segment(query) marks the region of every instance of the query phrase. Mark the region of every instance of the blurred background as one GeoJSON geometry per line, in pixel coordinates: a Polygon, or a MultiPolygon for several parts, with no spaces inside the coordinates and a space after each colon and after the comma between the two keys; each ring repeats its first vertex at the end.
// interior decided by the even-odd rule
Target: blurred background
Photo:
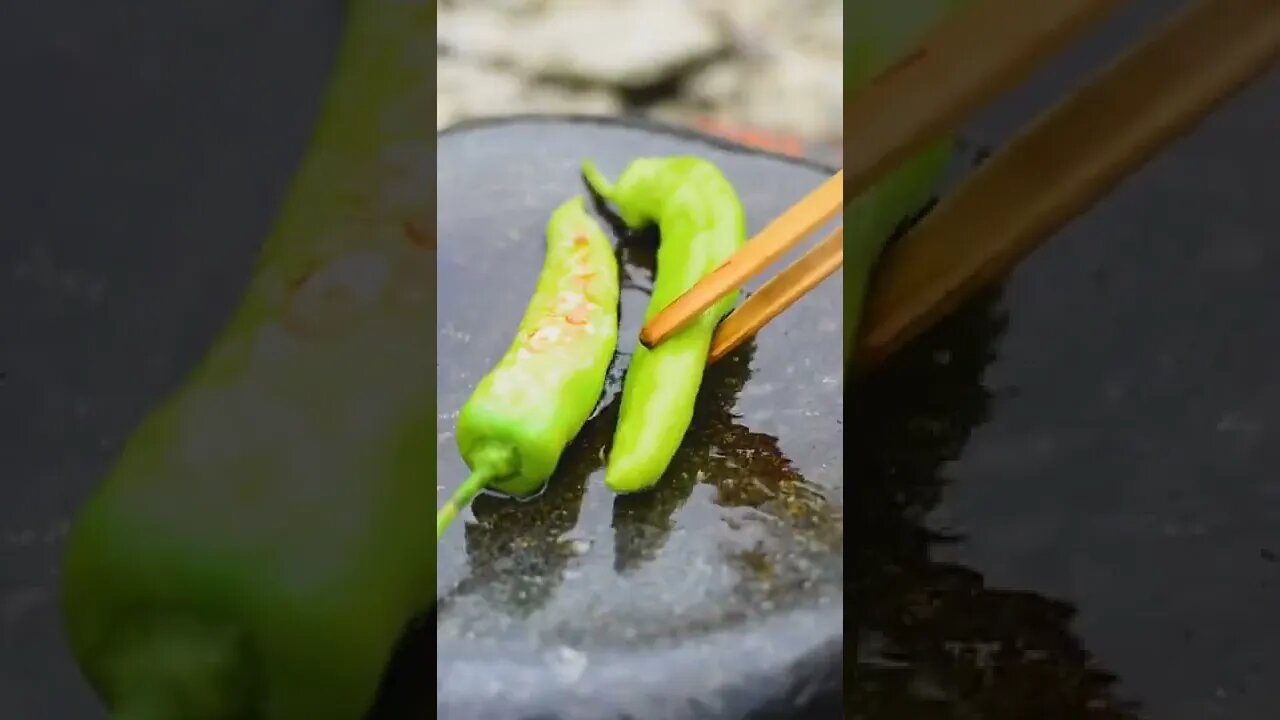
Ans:
{"type": "Polygon", "coordinates": [[[839,0],[445,0],[440,3],[438,33],[438,130],[469,119],[527,113],[548,114],[561,113],[644,116],[714,132],[779,151],[837,160],[841,154],[843,5],[839,0]]]}

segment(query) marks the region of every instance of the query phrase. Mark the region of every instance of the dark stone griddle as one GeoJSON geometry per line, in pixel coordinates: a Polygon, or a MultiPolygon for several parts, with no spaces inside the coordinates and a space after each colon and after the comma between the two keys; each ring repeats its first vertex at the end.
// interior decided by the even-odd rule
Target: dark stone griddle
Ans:
{"type": "MultiPolygon", "coordinates": [[[[525,503],[483,496],[440,545],[438,567],[437,708],[451,720],[474,718],[739,718],[775,706],[797,711],[839,698],[842,630],[842,508],[841,281],[835,275],[749,344],[708,370],[692,427],[668,474],[653,492],[618,498],[603,487],[603,458],[616,425],[619,391],[651,288],[656,233],[618,234],[623,277],[620,346],[598,412],[572,445],[544,495],[525,503]]],[[[577,167],[582,158],[594,158],[611,177],[638,156],[695,154],[714,161],[738,187],[753,232],[829,175],[829,170],[643,125],[566,119],[525,119],[471,126],[441,135],[438,149],[439,249],[438,335],[439,477],[442,498],[466,476],[452,437],[457,412],[478,381],[505,350],[537,280],[550,211],[569,197],[586,192],[577,167]]]]}

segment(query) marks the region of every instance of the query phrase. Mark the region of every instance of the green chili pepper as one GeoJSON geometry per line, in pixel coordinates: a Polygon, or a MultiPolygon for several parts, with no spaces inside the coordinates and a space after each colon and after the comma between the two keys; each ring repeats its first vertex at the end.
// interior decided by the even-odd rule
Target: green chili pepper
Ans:
{"type": "MultiPolygon", "coordinates": [[[[622,221],[633,230],[657,223],[660,233],[654,289],[646,311],[646,321],[738,251],[746,242],[745,213],[733,186],[712,163],[696,157],[638,158],[623,171],[616,184],[608,182],[590,160],[583,163],[583,173],[591,189],[615,206],[622,221]]],[[[740,293],[734,292],[717,302],[686,327],[652,350],[638,344],[625,377],[619,421],[607,464],[605,483],[616,492],[635,492],[651,488],[665,472],[689,427],[716,326],[735,304],[740,293]]]]}
{"type": "MultiPolygon", "coordinates": [[[[845,261],[844,266],[844,354],[847,367],[853,357],[872,271],[884,247],[901,223],[926,205],[951,158],[952,141],[948,138],[939,141],[908,159],[855,198],[849,199],[844,214],[845,261]]],[[[870,0],[845,5],[847,16],[845,81],[852,91],[867,83],[909,48],[949,13],[970,0],[870,0]]]]}
{"type": "Polygon", "coordinates": [[[432,72],[420,53],[430,47],[435,8],[426,2],[358,0],[349,7],[346,34],[320,124],[238,309],[201,364],[129,437],[114,468],[80,510],[70,534],[63,572],[63,606],[67,635],[79,665],[116,720],[357,720],[369,710],[405,625],[434,603],[434,542],[420,515],[436,493],[430,475],[435,462],[434,285],[436,260],[426,221],[434,132],[423,117],[432,72]]]}
{"type": "Polygon", "coordinates": [[[441,537],[460,509],[485,488],[515,496],[528,496],[541,489],[552,474],[566,446],[584,425],[601,396],[617,338],[619,282],[617,261],[608,238],[586,211],[582,196],[577,196],[556,209],[547,226],[547,256],[535,291],[512,344],[496,366],[480,383],[460,412],[456,433],[459,450],[472,473],[437,514],[437,540],[441,537]]]}

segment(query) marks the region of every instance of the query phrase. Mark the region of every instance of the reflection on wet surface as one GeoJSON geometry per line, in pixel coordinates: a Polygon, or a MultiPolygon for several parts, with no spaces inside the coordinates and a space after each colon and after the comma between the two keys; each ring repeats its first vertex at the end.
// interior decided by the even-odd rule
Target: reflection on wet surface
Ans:
{"type": "MultiPolygon", "coordinates": [[[[768,528],[753,530],[751,525],[783,523],[800,532],[789,542],[810,544],[813,552],[840,552],[841,534],[838,513],[822,489],[809,484],[781,451],[776,437],[754,432],[736,422],[733,410],[740,389],[747,378],[754,345],[748,344],[709,370],[685,445],[659,487],[651,492],[616,496],[611,501],[612,565],[617,575],[631,575],[659,557],[675,532],[710,530],[722,544],[724,562],[741,576],[734,588],[742,604],[794,601],[808,578],[795,558],[782,564],[755,543],[767,541],[768,528]],[[697,490],[704,489],[701,500],[722,508],[694,507],[682,514],[697,490]],[[725,529],[711,528],[718,520],[725,529]]],[[[529,616],[551,599],[577,560],[592,551],[591,525],[581,526],[587,483],[599,481],[619,411],[621,372],[614,369],[606,403],[586,425],[565,456],[553,481],[538,499],[526,504],[495,496],[483,496],[472,506],[476,521],[465,526],[468,573],[439,603],[439,611],[447,614],[461,598],[474,595],[517,616],[529,616]]],[[[616,627],[619,642],[641,639],[636,627],[616,627]]],[[[681,637],[683,627],[663,631],[652,639],[681,637]]]]}
{"type": "Polygon", "coordinates": [[[1114,690],[1115,677],[1097,664],[1071,627],[1076,610],[1069,602],[1016,589],[991,587],[978,570],[936,559],[939,550],[964,538],[934,529],[925,519],[938,505],[949,484],[947,465],[961,456],[971,433],[988,420],[993,395],[983,380],[1006,322],[997,290],[976,301],[889,363],[849,387],[858,401],[849,405],[847,469],[854,480],[846,594],[849,614],[846,621],[857,648],[857,662],[846,682],[854,718],[859,720],[1081,718],[1116,720],[1140,717],[1137,705],[1114,690]]]}
{"type": "MultiPolygon", "coordinates": [[[[1275,201],[1258,191],[1280,160],[1267,120],[1280,112],[1280,73],[1272,73],[1131,179],[1020,266],[997,296],[978,302],[890,367],[850,388],[848,475],[852,492],[846,600],[860,660],[847,675],[855,717],[868,720],[913,718],[1126,718],[1262,720],[1275,717],[1280,698],[1280,629],[1273,620],[1280,583],[1274,556],[1280,522],[1279,442],[1280,392],[1275,363],[1280,334],[1273,310],[1280,267],[1275,201]]],[[[995,141],[1040,103],[1025,97],[991,115],[974,133],[995,141]]],[[[1163,4],[1146,0],[1131,4],[1128,19],[1136,29],[1163,4]]]]}

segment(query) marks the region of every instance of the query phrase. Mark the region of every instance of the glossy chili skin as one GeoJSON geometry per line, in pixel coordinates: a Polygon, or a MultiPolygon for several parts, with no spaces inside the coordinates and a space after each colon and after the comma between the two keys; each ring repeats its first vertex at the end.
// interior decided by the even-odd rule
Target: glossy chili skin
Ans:
{"type": "Polygon", "coordinates": [[[540,490],[552,474],[565,448],[586,422],[602,394],[608,369],[616,348],[618,329],[619,276],[616,257],[607,235],[586,211],[583,198],[577,195],[554,211],[547,225],[547,253],[537,286],[512,342],[493,370],[482,379],[460,412],[456,432],[459,451],[473,472],[486,474],[486,488],[514,496],[528,496],[540,490]]]}
{"type": "Polygon", "coordinates": [[[433,4],[398,0],[356,0],[349,5],[346,34],[319,126],[238,309],[201,363],[134,431],[110,472],[77,513],[62,569],[66,633],[79,666],[116,720],[358,720],[366,714],[405,625],[433,604],[435,544],[422,512],[434,502],[435,420],[434,256],[425,222],[434,138],[420,113],[431,86],[429,67],[417,61],[432,41],[433,4]],[[405,192],[415,172],[423,179],[422,191],[405,192]]]}
{"type": "MultiPolygon", "coordinates": [[[[746,242],[745,212],[731,182],[711,163],[696,156],[636,159],[621,174],[615,184],[607,181],[589,160],[582,165],[589,187],[614,206],[623,222],[634,230],[657,223],[660,235],[655,281],[645,320],[652,317],[738,251],[746,242]]],[[[606,467],[605,484],[618,493],[641,492],[655,485],[669,466],[690,424],[716,326],[737,302],[737,291],[721,299],[684,328],[652,350],[638,344],[625,377],[619,420],[606,467]]]]}

